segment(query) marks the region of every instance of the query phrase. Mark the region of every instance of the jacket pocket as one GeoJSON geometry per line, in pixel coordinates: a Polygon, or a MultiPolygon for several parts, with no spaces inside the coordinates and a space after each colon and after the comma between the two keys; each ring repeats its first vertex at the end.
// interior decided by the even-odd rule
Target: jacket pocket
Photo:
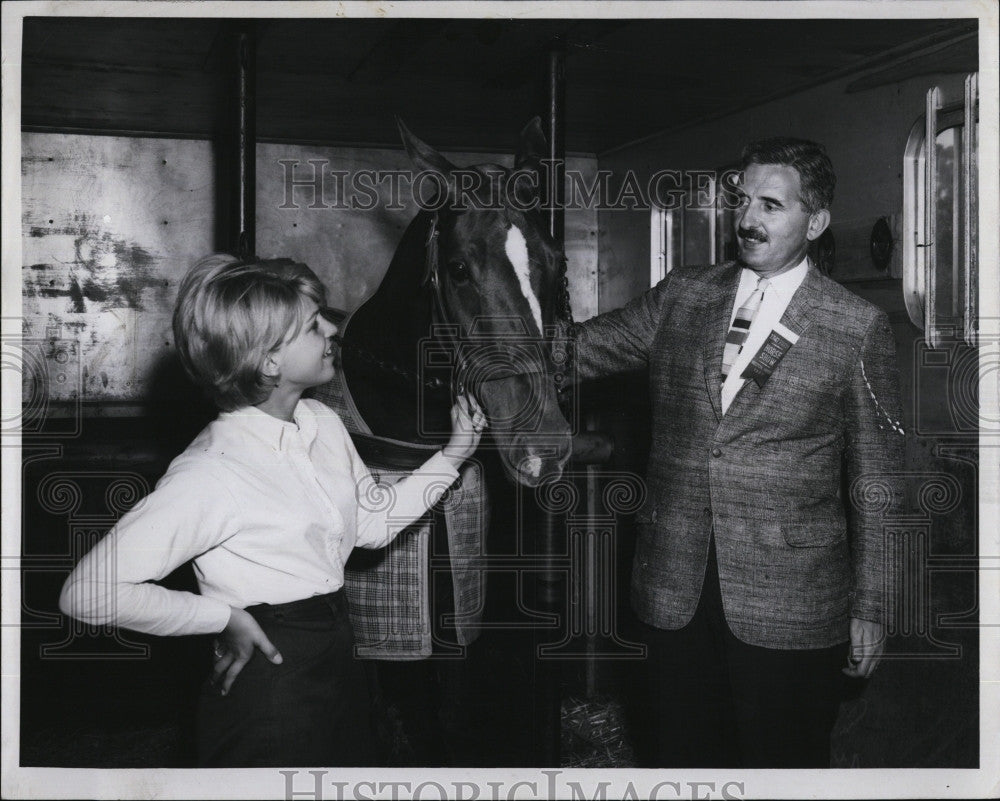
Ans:
{"type": "Polygon", "coordinates": [[[844,540],[846,532],[838,527],[814,523],[786,523],[781,525],[782,536],[787,544],[793,547],[818,547],[834,545],[844,540]]]}

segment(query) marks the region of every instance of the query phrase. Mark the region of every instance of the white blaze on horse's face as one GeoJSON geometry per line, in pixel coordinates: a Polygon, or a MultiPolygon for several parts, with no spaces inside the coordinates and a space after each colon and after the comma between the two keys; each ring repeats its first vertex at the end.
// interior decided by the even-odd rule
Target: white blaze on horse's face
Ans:
{"type": "Polygon", "coordinates": [[[532,288],[530,280],[528,247],[524,235],[516,225],[512,224],[508,230],[505,245],[505,251],[508,259],[512,265],[522,293],[526,299],[538,328],[538,335],[544,335],[541,311],[539,302],[532,288]]]}

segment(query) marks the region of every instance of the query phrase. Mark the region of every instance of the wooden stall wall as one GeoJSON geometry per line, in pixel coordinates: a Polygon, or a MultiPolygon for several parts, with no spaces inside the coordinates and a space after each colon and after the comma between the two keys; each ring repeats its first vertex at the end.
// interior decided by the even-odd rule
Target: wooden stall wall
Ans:
{"type": "MultiPolygon", "coordinates": [[[[72,377],[47,384],[51,412],[58,413],[59,404],[82,400],[85,413],[139,415],[158,383],[157,374],[172,357],[173,339],[170,321],[178,283],[193,261],[213,251],[215,188],[212,145],[207,141],[62,134],[25,133],[23,139],[24,336],[29,348],[34,343],[50,374],[59,360],[59,375],[72,377]]],[[[391,209],[388,180],[378,184],[374,201],[358,189],[347,195],[374,208],[341,208],[332,172],[407,170],[410,163],[402,150],[259,144],[257,151],[257,252],[263,256],[287,256],[310,264],[327,287],[329,304],[351,312],[376,290],[389,264],[399,238],[417,209],[406,182],[391,209]],[[315,177],[319,186],[290,185],[315,177]]],[[[574,311],[579,320],[594,315],[597,303],[597,216],[592,208],[567,213],[566,246],[574,311]]],[[[510,154],[450,153],[455,164],[512,163],[510,154]]],[[[573,157],[568,167],[590,178],[596,169],[595,158],[573,157]]]]}
{"type": "MultiPolygon", "coordinates": [[[[960,345],[928,359],[922,334],[906,316],[900,279],[876,268],[869,255],[868,236],[874,223],[882,216],[900,217],[903,205],[903,152],[911,127],[924,112],[926,89],[939,85],[945,103],[962,100],[963,74],[932,74],[853,92],[850,77],[601,156],[600,168],[612,172],[611,197],[630,171],[642,187],[656,170],[713,170],[735,164],[746,141],[781,134],[813,139],[825,143],[839,179],[832,211],[836,253],[832,278],[887,311],[895,334],[902,385],[907,446],[907,518],[887,522],[887,536],[893,537],[896,602],[889,620],[889,654],[868,685],[852,685],[834,736],[834,767],[970,767],[979,764],[979,720],[977,610],[978,445],[975,352],[960,345]],[[936,485],[940,502],[927,502],[936,485]],[[959,365],[972,366],[960,375],[959,365]]],[[[600,212],[599,308],[602,312],[622,306],[650,286],[650,214],[648,208],[600,212]]],[[[645,464],[649,413],[643,379],[636,379],[630,392],[617,392],[614,405],[602,406],[602,424],[615,433],[617,466],[642,472],[645,464]]],[[[621,562],[630,561],[627,540],[621,562]]],[[[896,260],[903,244],[895,241],[896,260]]]]}
{"type": "MultiPolygon", "coordinates": [[[[257,150],[257,251],[262,255],[286,255],[311,265],[327,287],[329,305],[351,312],[377,289],[394,253],[398,240],[418,209],[411,196],[408,173],[412,168],[404,150],[295,146],[260,143],[257,150]],[[403,173],[397,198],[393,198],[390,178],[378,179],[378,171],[403,173]],[[352,176],[367,174],[352,187],[352,176]]],[[[594,315],[597,307],[597,210],[582,208],[567,211],[565,229],[568,274],[574,313],[581,320],[594,315]]],[[[512,154],[453,153],[445,154],[457,166],[490,163],[513,166],[512,154]]],[[[591,182],[596,171],[595,157],[572,156],[567,159],[567,171],[578,171],[591,182]]]]}
{"type": "Polygon", "coordinates": [[[45,360],[69,359],[71,369],[64,373],[80,380],[51,381],[47,397],[52,404],[82,399],[112,403],[133,402],[143,398],[158,361],[173,348],[170,320],[178,283],[192,262],[212,249],[214,196],[211,143],[205,141],[60,134],[27,133],[22,135],[23,332],[26,342],[46,343],[43,353],[45,360]]]}

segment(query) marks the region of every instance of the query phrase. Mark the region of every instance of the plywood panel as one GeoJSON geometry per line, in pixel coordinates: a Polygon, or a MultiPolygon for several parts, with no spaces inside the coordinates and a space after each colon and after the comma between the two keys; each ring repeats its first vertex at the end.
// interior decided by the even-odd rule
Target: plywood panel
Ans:
{"type": "MultiPolygon", "coordinates": [[[[568,262],[567,269],[573,314],[577,321],[588,319],[598,313],[598,215],[596,205],[592,204],[588,207],[568,209],[565,218],[565,251],[568,262]]],[[[576,171],[587,186],[593,186],[597,172],[597,159],[569,157],[567,161],[566,171],[576,171]]]]}
{"type": "MultiPolygon", "coordinates": [[[[257,156],[257,250],[262,255],[291,257],[304,262],[314,269],[327,287],[329,304],[352,312],[378,288],[405,228],[418,210],[406,183],[396,203],[391,202],[390,180],[369,181],[377,190],[377,201],[371,209],[341,208],[345,201],[337,192],[339,180],[347,184],[362,171],[408,170],[411,165],[404,151],[391,149],[312,147],[293,145],[259,144],[257,156]],[[316,186],[286,187],[289,177],[301,182],[316,181],[316,186]],[[347,174],[343,180],[330,177],[337,172],[347,174]]],[[[583,209],[566,212],[566,247],[570,288],[576,318],[585,319],[596,311],[597,242],[595,209],[583,209]]],[[[457,165],[489,163],[512,164],[512,156],[501,154],[447,153],[448,158],[457,165]]],[[[589,183],[597,166],[595,159],[570,158],[567,168],[581,171],[589,183]]],[[[350,194],[364,201],[363,192],[350,194]]]]}
{"type": "Polygon", "coordinates": [[[286,256],[304,262],[314,269],[327,287],[329,305],[351,312],[378,288],[406,225],[417,211],[407,194],[403,199],[405,206],[398,210],[387,209],[389,191],[381,185],[377,205],[369,210],[336,207],[342,202],[330,171],[341,171],[353,176],[362,171],[406,169],[409,163],[403,150],[388,150],[259,144],[257,153],[257,252],[266,256],[286,256]],[[299,181],[317,180],[320,189],[301,186],[293,189],[286,186],[285,174],[299,181]]]}
{"type": "Polygon", "coordinates": [[[158,359],[172,348],[170,318],[178,281],[193,261],[211,250],[213,230],[213,187],[211,149],[208,142],[29,133],[22,136],[22,215],[24,272],[24,337],[42,343],[48,358],[59,352],[79,363],[81,381],[54,382],[49,388],[50,400],[133,400],[141,397],[158,359]]]}
{"type": "MultiPolygon", "coordinates": [[[[29,133],[23,136],[23,250],[24,336],[35,356],[68,379],[49,383],[49,401],[142,402],[150,390],[157,370],[173,352],[171,316],[179,280],[195,261],[213,250],[215,186],[211,143],[203,141],[29,133]]],[[[409,167],[403,150],[258,145],[258,254],[290,257],[309,263],[325,283],[330,304],[351,311],[378,288],[398,241],[417,208],[406,191],[400,208],[390,208],[385,185],[373,210],[321,208],[301,188],[286,199],[284,162],[297,162],[296,177],[309,176],[311,158],[325,171],[385,170],[409,167]]],[[[596,211],[569,211],[566,224],[570,287],[577,319],[591,317],[596,307],[596,211]]],[[[449,154],[455,163],[511,162],[510,155],[449,154]]],[[[569,167],[583,171],[589,181],[597,163],[592,159],[572,159],[569,167]]],[[[337,198],[332,186],[319,199],[332,206],[337,198]]],[[[25,385],[26,396],[36,388],[25,385]]]]}

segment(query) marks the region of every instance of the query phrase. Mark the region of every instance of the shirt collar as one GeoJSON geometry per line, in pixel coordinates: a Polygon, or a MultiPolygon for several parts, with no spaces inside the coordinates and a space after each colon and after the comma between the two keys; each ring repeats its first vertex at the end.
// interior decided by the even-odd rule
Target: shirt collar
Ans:
{"type": "MultiPolygon", "coordinates": [[[[807,256],[795,267],[768,279],[768,287],[777,291],[778,295],[793,293],[802,283],[809,269],[809,260],[807,256]]],[[[751,286],[755,286],[757,282],[757,274],[749,268],[743,268],[742,280],[747,281],[751,286]]]]}
{"type": "Polygon", "coordinates": [[[283,421],[253,406],[243,407],[234,411],[220,413],[220,420],[234,423],[250,434],[276,450],[286,450],[294,438],[298,438],[307,449],[312,444],[317,432],[317,425],[315,417],[311,410],[300,400],[293,413],[293,422],[283,421]]]}

